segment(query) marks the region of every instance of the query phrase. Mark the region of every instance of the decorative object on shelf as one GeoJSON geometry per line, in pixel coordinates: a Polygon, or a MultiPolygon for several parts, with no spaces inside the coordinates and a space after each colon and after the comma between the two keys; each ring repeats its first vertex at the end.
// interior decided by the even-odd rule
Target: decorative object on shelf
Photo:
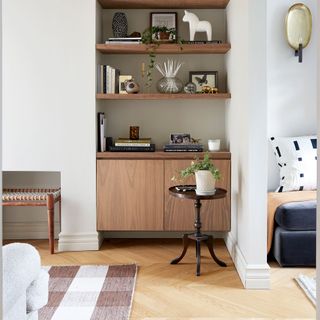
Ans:
{"type": "Polygon", "coordinates": [[[125,83],[125,81],[133,79],[131,75],[120,75],[119,78],[119,94],[127,94],[125,83]]]}
{"type": "Polygon", "coordinates": [[[198,17],[193,13],[189,11],[185,10],[185,14],[182,20],[189,23],[190,39],[190,41],[194,41],[196,31],[197,32],[206,32],[208,41],[212,41],[212,27],[210,22],[206,21],[200,21],[198,17]]]}
{"type": "Polygon", "coordinates": [[[191,135],[186,133],[171,133],[170,136],[170,144],[186,144],[190,143],[191,139],[191,135]]]}
{"type": "MultiPolygon", "coordinates": [[[[196,86],[196,92],[201,93],[202,93],[202,90],[203,86],[208,86],[212,88],[217,88],[218,86],[218,72],[216,71],[190,71],[189,74],[189,81],[194,83],[196,86]]],[[[212,92],[207,92],[210,93],[212,92]]]]}
{"type": "Polygon", "coordinates": [[[168,59],[167,62],[164,62],[162,67],[158,64],[154,65],[157,69],[163,76],[157,83],[157,90],[161,93],[178,93],[182,91],[183,85],[182,81],[176,77],[177,74],[182,65],[182,63],[178,61],[168,59]]]}
{"type": "Polygon", "coordinates": [[[162,147],[165,152],[203,152],[203,145],[199,143],[200,139],[195,139],[191,138],[191,135],[186,133],[174,133],[170,134],[170,143],[166,144],[162,147]]]}
{"type": "Polygon", "coordinates": [[[124,81],[125,89],[125,91],[129,94],[135,94],[139,92],[140,91],[140,87],[138,83],[133,79],[135,78],[131,78],[124,81]]]}
{"type": "Polygon", "coordinates": [[[174,177],[170,180],[182,180],[190,176],[195,175],[197,188],[195,189],[197,195],[211,195],[215,193],[215,182],[221,178],[220,172],[214,165],[210,159],[209,155],[207,152],[204,156],[203,160],[201,160],[197,157],[195,161],[192,161],[190,166],[184,169],[179,172],[179,178],[174,177]]]}
{"type": "Polygon", "coordinates": [[[192,82],[188,82],[184,87],[184,92],[190,94],[195,94],[196,92],[196,85],[192,82]]]}
{"type": "Polygon", "coordinates": [[[301,3],[297,3],[290,7],[287,14],[286,19],[286,32],[287,40],[289,44],[295,51],[295,56],[298,56],[299,62],[300,64],[302,61],[302,49],[308,45],[310,41],[312,30],[312,15],[310,9],[305,5],[301,3]]]}
{"type": "Polygon", "coordinates": [[[216,87],[212,87],[207,85],[203,86],[202,85],[201,93],[215,94],[218,93],[218,89],[216,87]]]}
{"type": "Polygon", "coordinates": [[[161,41],[161,40],[168,41],[174,41],[176,40],[177,30],[177,12],[151,12],[150,15],[150,29],[152,29],[152,37],[154,40],[161,41]]]}
{"type": "Polygon", "coordinates": [[[209,139],[208,142],[208,150],[211,151],[219,151],[220,149],[220,139],[209,139]]]}
{"type": "Polygon", "coordinates": [[[130,126],[129,134],[130,140],[139,140],[139,126],[130,126]]]}
{"type": "Polygon", "coordinates": [[[113,17],[112,24],[112,28],[114,37],[118,38],[123,37],[127,37],[128,29],[128,24],[126,15],[122,12],[116,12],[113,17]]]}

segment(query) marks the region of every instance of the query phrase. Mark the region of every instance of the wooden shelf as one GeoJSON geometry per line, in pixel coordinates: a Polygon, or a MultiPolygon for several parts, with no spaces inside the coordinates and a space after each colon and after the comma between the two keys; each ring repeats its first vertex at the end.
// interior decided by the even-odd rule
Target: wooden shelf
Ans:
{"type": "Polygon", "coordinates": [[[100,52],[104,54],[148,54],[152,50],[158,54],[225,54],[230,50],[231,46],[229,43],[220,43],[218,44],[166,44],[156,45],[134,44],[97,44],[96,49],[100,52]]]}
{"type": "MultiPolygon", "coordinates": [[[[154,152],[99,152],[95,155],[97,159],[165,159],[189,159],[193,160],[196,156],[200,158],[204,156],[205,152],[171,152],[158,151],[154,152]]],[[[227,151],[220,151],[218,152],[210,152],[209,154],[211,159],[231,159],[231,153],[227,151]]]]}
{"type": "Polygon", "coordinates": [[[222,99],[230,99],[232,94],[228,93],[206,94],[187,94],[183,93],[175,94],[148,93],[139,93],[137,94],[96,94],[96,98],[99,100],[173,100],[184,100],[182,99],[189,100],[195,99],[197,100],[201,100],[222,99]]]}
{"type": "Polygon", "coordinates": [[[161,1],[155,0],[99,0],[99,2],[104,9],[169,9],[167,8],[174,9],[225,9],[230,1],[228,0],[181,0],[171,1],[165,0],[161,1]]]}

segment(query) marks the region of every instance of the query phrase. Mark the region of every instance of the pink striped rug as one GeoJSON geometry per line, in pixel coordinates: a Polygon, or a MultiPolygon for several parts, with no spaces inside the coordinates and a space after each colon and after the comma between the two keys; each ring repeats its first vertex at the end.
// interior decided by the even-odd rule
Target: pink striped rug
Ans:
{"type": "Polygon", "coordinates": [[[50,276],[49,285],[49,299],[48,304],[39,311],[39,320],[65,320],[69,319],[86,320],[125,320],[129,319],[132,303],[137,271],[137,265],[115,265],[111,266],[105,265],[85,265],[83,266],[59,266],[43,267],[48,270],[50,276]]]}

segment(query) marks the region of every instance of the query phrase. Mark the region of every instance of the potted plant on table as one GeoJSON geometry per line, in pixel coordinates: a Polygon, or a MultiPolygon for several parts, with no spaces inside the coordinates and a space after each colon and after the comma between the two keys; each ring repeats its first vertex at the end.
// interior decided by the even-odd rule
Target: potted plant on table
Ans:
{"type": "MultiPolygon", "coordinates": [[[[209,155],[210,154],[206,153],[201,161],[198,157],[195,161],[192,161],[190,166],[180,171],[179,174],[182,179],[184,179],[192,175],[195,175],[196,181],[196,191],[195,189],[197,195],[213,195],[215,192],[215,182],[221,178],[220,172],[214,165],[210,159],[209,155]]],[[[172,180],[176,180],[175,176],[172,180]]]]}

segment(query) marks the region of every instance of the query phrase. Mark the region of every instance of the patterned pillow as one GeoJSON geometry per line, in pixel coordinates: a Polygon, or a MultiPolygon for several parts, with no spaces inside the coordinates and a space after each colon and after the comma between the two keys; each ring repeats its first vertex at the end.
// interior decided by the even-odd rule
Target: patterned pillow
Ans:
{"type": "Polygon", "coordinates": [[[315,190],[317,187],[317,136],[303,136],[301,137],[272,137],[271,142],[280,170],[280,184],[276,191],[277,192],[311,190],[315,190]]]}

